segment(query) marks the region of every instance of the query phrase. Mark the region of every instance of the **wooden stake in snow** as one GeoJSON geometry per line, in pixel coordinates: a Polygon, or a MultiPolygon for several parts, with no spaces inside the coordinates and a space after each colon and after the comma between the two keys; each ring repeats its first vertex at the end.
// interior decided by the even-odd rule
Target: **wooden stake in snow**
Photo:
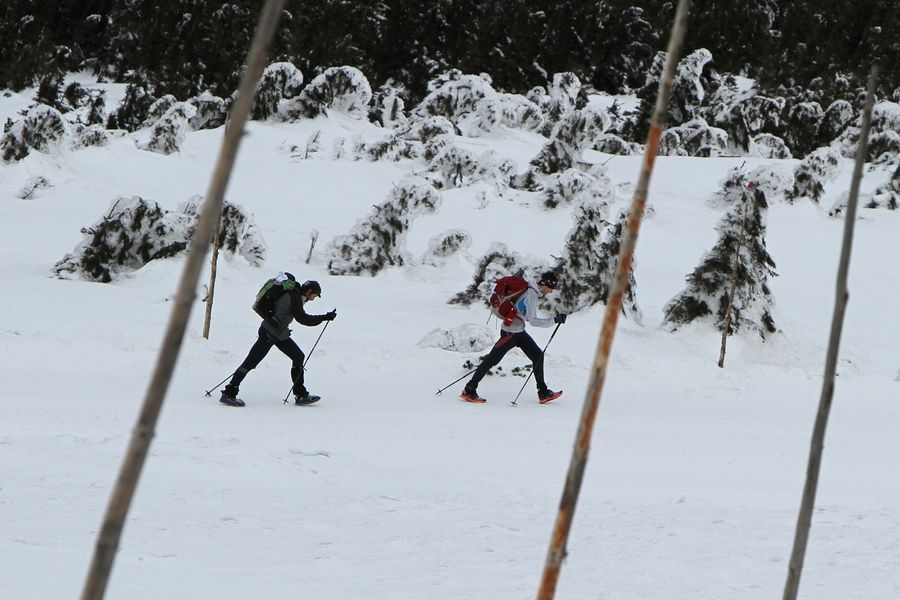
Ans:
{"type": "Polygon", "coordinates": [[[741,230],[737,246],[735,251],[733,271],[730,283],[730,290],[725,315],[722,334],[718,364],[719,368],[724,368],[724,362],[726,351],[727,338],[729,334],[734,296],[736,292],[738,271],[740,264],[740,253],[744,242],[746,230],[747,208],[745,203],[743,211],[741,230]]]}
{"type": "Polygon", "coordinates": [[[811,524],[820,469],[826,428],[834,392],[834,381],[843,322],[849,295],[847,285],[849,264],[854,230],[859,188],[868,149],[868,143],[878,70],[877,64],[871,70],[863,112],[860,136],[845,218],[843,241],[837,276],[836,295],[821,394],[812,437],[805,484],[795,531],[795,537],[783,596],[783,600],[796,600],[811,524]]]}
{"type": "Polygon", "coordinates": [[[554,597],[562,561],[566,554],[566,544],[585,470],[594,423],[605,378],[613,339],[627,284],[641,221],[644,211],[650,178],[664,124],[676,66],[679,59],[690,4],[689,0],[680,0],[676,13],[647,141],[643,165],[630,209],[620,251],[614,280],[611,287],[576,439],[554,529],[552,534],[537,600],[550,600],[554,597]]]}
{"type": "Polygon", "coordinates": [[[210,276],[206,301],[204,325],[202,335],[204,339],[209,339],[209,335],[212,309],[214,297],[217,268],[217,262],[220,245],[221,223],[221,216],[215,220],[218,224],[214,237],[210,267],[210,276]]]}
{"type": "Polygon", "coordinates": [[[160,352],[124,459],[99,532],[93,557],[82,593],[81,600],[98,600],[104,597],[127,514],[155,431],[155,427],[182,343],[203,263],[218,223],[225,190],[234,164],[245,123],[248,117],[256,86],[265,66],[269,47],[281,14],[284,0],[267,0],[257,26],[236,100],[231,111],[231,126],[226,128],[220,152],[181,278],[160,352]]]}

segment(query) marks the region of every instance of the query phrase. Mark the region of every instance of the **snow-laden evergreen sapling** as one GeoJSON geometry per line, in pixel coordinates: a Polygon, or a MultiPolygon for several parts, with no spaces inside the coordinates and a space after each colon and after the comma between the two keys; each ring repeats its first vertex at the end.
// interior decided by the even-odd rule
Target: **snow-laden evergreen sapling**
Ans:
{"type": "Polygon", "coordinates": [[[452,70],[429,84],[431,91],[411,112],[411,116],[420,120],[428,117],[443,116],[456,126],[462,135],[469,137],[476,137],[484,133],[492,131],[501,123],[503,113],[500,98],[486,75],[465,75],[457,70],[452,70]]]}
{"type": "Polygon", "coordinates": [[[228,104],[225,100],[206,91],[199,95],[191,98],[186,102],[195,108],[195,113],[188,121],[191,130],[215,129],[225,124],[228,113],[228,104]]]}
{"type": "MultiPolygon", "coordinates": [[[[626,211],[620,212],[614,222],[607,221],[609,210],[608,203],[586,201],[579,205],[573,215],[575,225],[566,238],[563,254],[554,270],[560,274],[558,293],[551,301],[556,311],[570,314],[597,304],[606,304],[614,278],[628,215],[626,211]]],[[[642,323],[642,314],[636,300],[636,282],[634,276],[634,262],[633,258],[622,306],[623,313],[638,323],[642,323]]]]}
{"type": "Polygon", "coordinates": [[[287,120],[296,120],[302,118],[313,118],[326,114],[326,109],[332,109],[356,118],[361,118],[367,115],[369,103],[372,97],[372,91],[369,82],[360,70],[354,67],[343,66],[329,68],[309,82],[297,97],[280,103],[279,113],[287,120]]]}
{"type": "Polygon", "coordinates": [[[867,208],[874,208],[883,207],[892,210],[896,210],[900,204],[900,159],[898,161],[892,176],[886,183],[876,189],[872,197],[866,205],[867,208]]]}
{"type": "Polygon", "coordinates": [[[251,118],[255,120],[265,120],[277,115],[279,110],[279,103],[283,100],[294,98],[300,93],[304,79],[301,71],[290,62],[276,62],[267,66],[257,84],[253,103],[251,107],[251,118]]]}
{"type": "MultiPolygon", "coordinates": [[[[131,198],[120,197],[113,201],[108,213],[90,227],[81,229],[84,240],[53,267],[54,274],[62,279],[73,276],[100,282],[110,282],[120,274],[137,270],[150,261],[178,255],[186,249],[197,225],[200,197],[193,197],[177,211],[167,211],[155,202],[135,196],[131,198]]],[[[238,252],[254,265],[260,265],[265,255],[265,245],[251,218],[235,205],[226,202],[223,209],[223,224],[220,236],[223,252],[238,252]]]]}
{"type": "Polygon", "coordinates": [[[387,201],[374,207],[367,219],[358,224],[347,234],[335,237],[329,245],[328,271],[334,275],[374,275],[388,266],[401,266],[411,261],[405,246],[405,236],[413,216],[435,212],[440,204],[440,194],[422,178],[408,178],[393,188],[387,201]]]}
{"type": "Polygon", "coordinates": [[[84,239],[72,253],[68,254],[52,268],[56,276],[62,278],[73,275],[100,282],[109,282],[120,273],[136,270],[151,260],[175,256],[186,249],[189,238],[187,232],[190,227],[191,218],[185,214],[166,211],[155,202],[135,196],[131,198],[120,197],[113,202],[107,214],[90,227],[81,229],[84,239]]]}
{"type": "Polygon", "coordinates": [[[492,242],[484,256],[480,259],[475,271],[472,281],[466,289],[453,296],[447,303],[468,306],[475,302],[489,306],[490,295],[497,280],[504,276],[511,275],[519,275],[529,278],[537,278],[542,271],[542,267],[533,265],[518,253],[511,252],[506,245],[500,242],[492,242]]]}
{"type": "Polygon", "coordinates": [[[479,181],[487,182],[493,185],[498,191],[507,188],[515,171],[515,166],[510,159],[500,160],[494,151],[489,149],[478,158],[468,150],[456,145],[449,136],[442,136],[431,141],[440,143],[438,147],[430,142],[425,154],[435,153],[427,168],[429,178],[438,189],[465,187],[479,181]]]}
{"type": "Polygon", "coordinates": [[[608,129],[611,122],[607,114],[590,108],[585,108],[569,112],[559,121],[554,129],[550,140],[530,163],[530,167],[536,174],[547,175],[565,170],[581,164],[583,152],[592,148],[596,139],[608,129]]]}
{"type": "Polygon", "coordinates": [[[196,115],[196,108],[188,103],[178,102],[170,107],[156,123],[151,127],[150,138],[146,141],[138,144],[138,148],[166,155],[180,151],[186,134],[190,129],[189,120],[196,115]]]}
{"type": "Polygon", "coordinates": [[[143,127],[148,116],[150,107],[155,103],[156,99],[153,93],[153,87],[144,74],[138,71],[134,73],[125,90],[124,98],[108,117],[106,127],[110,129],[122,129],[126,131],[133,132],[143,127]]]}
{"type": "MultiPolygon", "coordinates": [[[[218,238],[219,247],[221,251],[234,255],[240,255],[252,266],[261,266],[266,258],[267,246],[257,225],[251,214],[240,205],[225,201],[223,205],[218,238]]],[[[189,238],[193,236],[202,208],[203,196],[195,195],[186,202],[179,206],[179,211],[188,216],[192,219],[188,233],[189,238]]]]}
{"type": "Polygon", "coordinates": [[[435,266],[440,266],[446,263],[448,258],[461,251],[467,250],[472,245],[472,237],[467,231],[460,229],[451,229],[431,238],[428,244],[428,248],[423,255],[421,262],[428,265],[435,266]]]}
{"type": "Polygon", "coordinates": [[[781,130],[781,114],[786,100],[778,97],[772,98],[760,95],[755,84],[738,83],[734,76],[728,75],[723,77],[718,86],[709,98],[708,106],[704,107],[701,112],[710,124],[723,130],[727,133],[735,151],[752,151],[752,142],[756,136],[764,134],[772,135],[781,130]]]}
{"type": "Polygon", "coordinates": [[[595,164],[587,172],[573,168],[545,177],[541,183],[543,203],[546,208],[555,208],[560,205],[571,205],[580,201],[609,203],[614,197],[615,193],[612,183],[607,173],[606,167],[601,164],[595,164]]]}
{"type": "Polygon", "coordinates": [[[59,147],[70,135],[70,127],[59,111],[49,106],[39,104],[33,106],[19,119],[15,121],[8,120],[4,128],[4,134],[0,143],[0,155],[5,162],[16,162],[27,156],[32,149],[44,154],[48,154],[59,147]]]}
{"type": "Polygon", "coordinates": [[[714,247],[705,254],[700,264],[686,277],[687,287],[667,303],[664,309],[664,322],[673,330],[699,319],[712,318],[718,331],[723,331],[730,303],[728,334],[743,330],[754,331],[763,338],[776,331],[772,310],[774,302],[767,280],[775,275],[775,264],[768,252],[765,244],[767,203],[764,191],[745,179],[736,168],[724,182],[723,193],[728,208],[716,227],[719,237],[714,247]]]}
{"type": "Polygon", "coordinates": [[[666,129],[660,138],[659,149],[660,155],[675,156],[715,157],[723,154],[728,146],[728,135],[724,130],[714,127],[710,127],[703,118],[695,118],[683,124],[666,129]]]}
{"type": "Polygon", "coordinates": [[[791,190],[786,194],[786,199],[791,203],[805,197],[817,203],[823,197],[825,184],[835,179],[841,170],[841,157],[833,147],[821,147],[809,154],[794,168],[794,184],[791,190]]]}

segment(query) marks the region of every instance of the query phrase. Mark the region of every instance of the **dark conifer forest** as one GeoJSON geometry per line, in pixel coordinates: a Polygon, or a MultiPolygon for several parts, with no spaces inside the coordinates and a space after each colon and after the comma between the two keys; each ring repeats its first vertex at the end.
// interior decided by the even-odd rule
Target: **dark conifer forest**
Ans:
{"type": "MultiPolygon", "coordinates": [[[[412,105],[425,97],[428,82],[447,70],[489,74],[496,90],[523,94],[533,87],[546,85],[554,73],[573,72],[585,86],[606,93],[632,92],[642,87],[656,52],[664,50],[676,2],[656,0],[562,0],[550,3],[534,0],[354,0],[287,0],[271,61],[293,62],[308,81],[328,67],[347,65],[362,70],[374,88],[389,86],[412,105]]],[[[106,81],[128,82],[138,77],[152,85],[154,94],[186,98],[207,91],[226,98],[235,90],[262,1],[169,0],[165,2],[96,0],[48,2],[37,0],[5,0],[0,9],[0,88],[19,90],[73,71],[90,70],[106,81]]],[[[872,63],[881,63],[880,97],[897,101],[900,63],[900,13],[894,0],[842,2],[767,0],[694,0],[685,54],[703,47],[714,57],[706,68],[756,79],[762,92],[827,104],[837,100],[856,101],[872,63]]]]}

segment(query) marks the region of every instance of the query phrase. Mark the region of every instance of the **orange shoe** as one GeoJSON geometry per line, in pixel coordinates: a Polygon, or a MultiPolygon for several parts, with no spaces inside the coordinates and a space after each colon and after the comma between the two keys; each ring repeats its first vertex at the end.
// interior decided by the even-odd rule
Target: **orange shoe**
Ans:
{"type": "Polygon", "coordinates": [[[479,396],[476,391],[469,388],[465,388],[461,394],[460,398],[468,402],[473,403],[485,403],[486,399],[479,396]]]}
{"type": "Polygon", "coordinates": [[[562,391],[555,392],[551,390],[547,389],[538,392],[539,402],[541,404],[545,404],[555,399],[560,397],[563,393],[562,391]]]}

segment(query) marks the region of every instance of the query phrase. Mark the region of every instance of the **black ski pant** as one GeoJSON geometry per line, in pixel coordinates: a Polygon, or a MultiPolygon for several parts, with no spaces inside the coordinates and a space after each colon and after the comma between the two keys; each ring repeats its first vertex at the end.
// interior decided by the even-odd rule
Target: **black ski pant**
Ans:
{"type": "Polygon", "coordinates": [[[292,360],[291,377],[293,384],[293,391],[295,395],[302,396],[307,393],[304,384],[304,378],[303,367],[305,355],[296,343],[290,338],[281,341],[277,340],[260,326],[257,340],[251,348],[247,356],[235,372],[225,390],[230,395],[237,396],[240,384],[249,372],[251,370],[257,367],[273,346],[277,348],[292,360]]]}
{"type": "Polygon", "coordinates": [[[478,384],[485,375],[489,369],[497,365],[510,350],[517,347],[521,349],[531,361],[536,384],[539,391],[546,390],[543,365],[544,361],[544,353],[529,334],[524,331],[516,333],[512,333],[501,330],[501,336],[489,353],[480,363],[466,387],[472,390],[477,389],[478,384]]]}

